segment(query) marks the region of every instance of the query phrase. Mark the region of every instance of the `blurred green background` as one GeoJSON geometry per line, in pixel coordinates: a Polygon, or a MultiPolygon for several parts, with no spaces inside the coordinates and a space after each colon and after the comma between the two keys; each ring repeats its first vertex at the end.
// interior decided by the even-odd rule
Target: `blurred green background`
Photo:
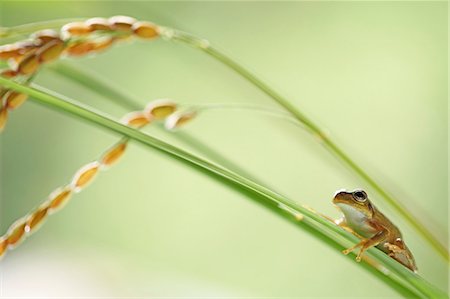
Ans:
{"type": "MultiPolygon", "coordinates": [[[[0,26],[9,26],[57,18],[127,15],[184,30],[206,38],[265,80],[316,121],[357,161],[391,191],[446,244],[448,240],[447,113],[447,2],[227,2],[77,2],[3,1],[0,5],[0,26]]],[[[239,194],[199,173],[140,145],[132,144],[125,158],[82,193],[76,195],[65,209],[51,217],[40,231],[7,255],[0,265],[2,296],[47,297],[105,296],[112,297],[308,297],[312,296],[399,297],[397,293],[336,251],[239,194]]],[[[340,216],[330,202],[336,189],[366,188],[374,203],[400,227],[424,277],[443,289],[448,287],[448,269],[446,263],[363,183],[328,153],[306,132],[285,121],[246,111],[216,110],[201,115],[184,130],[247,170],[266,184],[295,200],[333,217],[340,216]]],[[[2,234],[13,221],[40,203],[55,188],[66,183],[80,166],[98,157],[119,136],[30,101],[10,117],[6,130],[1,136],[1,203],[0,226],[2,234]]],[[[200,52],[183,45],[158,40],[150,42],[139,41],[116,47],[98,56],[66,61],[99,74],[143,103],[167,96],[182,103],[247,103],[280,109],[270,99],[227,68],[200,52]]],[[[118,118],[128,111],[48,70],[38,75],[38,83],[118,118]]],[[[190,150],[174,136],[151,128],[148,132],[190,150]]]]}

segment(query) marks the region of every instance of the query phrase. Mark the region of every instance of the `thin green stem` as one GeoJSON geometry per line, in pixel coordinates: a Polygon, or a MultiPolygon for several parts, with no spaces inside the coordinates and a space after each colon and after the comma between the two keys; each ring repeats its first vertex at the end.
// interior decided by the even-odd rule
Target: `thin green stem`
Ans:
{"type": "MultiPolygon", "coordinates": [[[[138,142],[205,174],[209,177],[218,181],[270,208],[271,210],[295,223],[309,232],[315,237],[335,248],[342,248],[342,243],[356,241],[355,237],[341,229],[331,222],[321,217],[309,209],[297,204],[283,196],[236,173],[202,159],[192,154],[137,130],[126,126],[103,115],[94,112],[60,96],[56,96],[36,88],[30,88],[0,76],[0,85],[29,95],[33,101],[67,113],[95,124],[138,142]]],[[[380,267],[385,268],[383,272],[370,270],[374,274],[403,294],[411,296],[418,296],[424,298],[443,298],[448,295],[432,285],[419,276],[389,257],[378,249],[371,248],[366,255],[380,267]]],[[[363,263],[364,267],[369,270],[374,269],[363,263]]]]}
{"type": "Polygon", "coordinates": [[[77,18],[69,18],[65,19],[62,19],[30,23],[12,27],[0,27],[0,39],[7,38],[12,38],[36,32],[36,31],[45,29],[58,28],[70,22],[78,21],[83,19],[77,18]]]}
{"type": "Polygon", "coordinates": [[[112,87],[113,84],[89,71],[68,63],[59,62],[59,63],[47,66],[48,69],[71,80],[110,99],[116,104],[127,110],[141,110],[143,104],[146,103],[135,100],[134,97],[120,89],[112,87]]]}
{"type": "Polygon", "coordinates": [[[300,122],[289,114],[288,113],[271,108],[253,104],[231,103],[203,103],[199,104],[189,104],[187,108],[194,111],[199,112],[214,110],[218,110],[222,111],[227,110],[239,111],[254,112],[264,114],[276,118],[284,120],[293,124],[297,126],[304,127],[303,123],[300,122]]]}
{"type": "Polygon", "coordinates": [[[163,28],[162,33],[167,39],[181,42],[200,50],[227,66],[233,70],[275,101],[289,112],[299,121],[304,124],[307,129],[320,140],[325,148],[333,154],[379,194],[384,200],[388,204],[404,218],[421,236],[425,238],[438,253],[449,263],[449,254],[447,248],[426,228],[424,224],[391,195],[352,159],[333,141],[308,117],[286,99],[274,90],[268,85],[252,73],[217,49],[211,46],[209,42],[186,33],[169,28],[163,28]]]}

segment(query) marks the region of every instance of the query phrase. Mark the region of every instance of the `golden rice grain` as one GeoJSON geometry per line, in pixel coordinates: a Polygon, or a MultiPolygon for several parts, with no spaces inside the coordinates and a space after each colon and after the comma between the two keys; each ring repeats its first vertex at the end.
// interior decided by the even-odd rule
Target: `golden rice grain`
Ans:
{"type": "Polygon", "coordinates": [[[12,78],[17,76],[18,74],[19,76],[19,72],[15,71],[17,70],[9,69],[5,69],[7,70],[2,70],[0,74],[2,76],[8,78],[12,78]]]}
{"type": "Polygon", "coordinates": [[[68,186],[64,187],[63,187],[56,190],[50,194],[49,199],[49,212],[52,212],[62,207],[66,203],[67,203],[70,198],[72,194],[72,189],[68,186]]]}
{"type": "Polygon", "coordinates": [[[147,117],[147,115],[140,111],[136,111],[126,114],[120,121],[121,123],[134,127],[138,128],[148,124],[149,123],[151,118],[147,117]]]}
{"type": "Polygon", "coordinates": [[[117,144],[110,149],[105,153],[101,159],[100,163],[105,166],[110,166],[117,162],[123,155],[125,152],[127,146],[127,142],[122,142],[117,144]]]}
{"type": "Polygon", "coordinates": [[[171,114],[176,111],[177,107],[176,103],[171,100],[167,99],[159,99],[161,100],[157,100],[153,101],[147,105],[144,111],[145,115],[150,118],[153,118],[158,120],[163,119],[165,118],[171,114]]]}
{"type": "Polygon", "coordinates": [[[137,22],[133,24],[132,29],[135,35],[141,38],[154,38],[158,36],[158,32],[157,27],[155,24],[148,22],[137,22]]]}
{"type": "Polygon", "coordinates": [[[92,28],[82,22],[72,22],[65,25],[61,28],[61,32],[69,34],[71,36],[79,36],[86,35],[92,32],[92,28]]]}
{"type": "Polygon", "coordinates": [[[93,51],[97,52],[105,50],[112,46],[114,44],[115,38],[109,37],[108,37],[94,43],[93,51]]]}
{"type": "Polygon", "coordinates": [[[13,78],[17,76],[18,74],[19,76],[19,72],[11,69],[5,69],[7,70],[3,70],[0,74],[2,77],[9,78],[13,78]]]}
{"type": "Polygon", "coordinates": [[[46,204],[42,206],[41,206],[28,217],[26,223],[26,229],[28,233],[30,233],[37,229],[43,222],[48,215],[49,206],[50,205],[46,204]]]}
{"type": "Polygon", "coordinates": [[[97,18],[92,18],[85,21],[85,25],[86,25],[92,30],[90,31],[105,30],[111,30],[111,25],[109,21],[107,19],[103,18],[95,17],[97,18]]]}
{"type": "Polygon", "coordinates": [[[2,106],[0,109],[0,133],[3,130],[6,124],[8,115],[8,111],[6,106],[2,106]]]}
{"type": "Polygon", "coordinates": [[[38,69],[39,65],[39,60],[38,56],[34,53],[30,53],[32,54],[27,55],[23,60],[19,62],[17,69],[18,72],[25,75],[29,75],[33,73],[38,69]]]}
{"type": "Polygon", "coordinates": [[[166,119],[165,124],[165,128],[169,130],[177,129],[178,128],[184,125],[195,117],[197,113],[194,111],[182,111],[180,112],[176,112],[172,114],[166,119]]]}
{"type": "Polygon", "coordinates": [[[83,166],[81,169],[80,168],[74,176],[73,181],[72,179],[72,184],[77,192],[88,185],[94,179],[98,172],[100,164],[96,161],[83,166]]]}
{"type": "Polygon", "coordinates": [[[0,237],[0,258],[4,255],[7,250],[7,247],[8,243],[6,238],[4,237],[0,237]]]}
{"type": "Polygon", "coordinates": [[[58,59],[65,47],[64,43],[62,40],[56,39],[49,42],[42,47],[37,51],[37,54],[39,61],[43,63],[58,59]]]}
{"type": "Polygon", "coordinates": [[[47,30],[42,30],[35,33],[31,36],[31,37],[39,43],[39,45],[43,45],[46,44],[51,41],[56,40],[61,40],[60,37],[59,33],[57,31],[50,29],[45,29],[47,30]]]}
{"type": "Polygon", "coordinates": [[[90,41],[85,41],[83,42],[75,43],[66,48],[65,52],[70,55],[73,56],[80,56],[85,55],[92,51],[95,47],[95,43],[90,41]]]}
{"type": "Polygon", "coordinates": [[[130,31],[133,25],[136,21],[137,20],[133,18],[128,16],[113,16],[108,20],[114,30],[125,31],[130,31]]]}
{"type": "Polygon", "coordinates": [[[6,107],[11,110],[15,109],[19,107],[25,102],[29,95],[10,90],[5,95],[6,102],[5,103],[6,107]]]}
{"type": "Polygon", "coordinates": [[[12,224],[8,231],[6,235],[7,237],[7,242],[9,246],[13,246],[17,244],[23,239],[25,232],[26,223],[24,219],[19,219],[19,220],[12,224]]]}
{"type": "Polygon", "coordinates": [[[21,49],[15,44],[10,44],[12,45],[6,45],[0,46],[0,59],[6,60],[7,59],[16,57],[20,57],[22,54],[20,53],[21,49]]]}

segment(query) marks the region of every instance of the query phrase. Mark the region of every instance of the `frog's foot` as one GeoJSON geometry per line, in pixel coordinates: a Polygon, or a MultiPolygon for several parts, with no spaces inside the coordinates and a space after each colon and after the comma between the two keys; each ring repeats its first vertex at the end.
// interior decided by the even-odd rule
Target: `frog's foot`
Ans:
{"type": "Polygon", "coordinates": [[[361,261],[362,253],[365,251],[363,250],[367,242],[367,239],[363,239],[363,240],[355,245],[349,248],[342,251],[343,254],[346,255],[347,255],[357,248],[359,247],[363,247],[358,254],[356,258],[356,261],[359,262],[361,261]]]}
{"type": "Polygon", "coordinates": [[[368,239],[363,239],[357,244],[352,247],[345,250],[342,252],[346,255],[351,252],[355,249],[359,247],[361,247],[361,248],[356,258],[356,261],[359,262],[361,261],[363,253],[370,248],[377,245],[381,242],[386,238],[387,232],[388,231],[384,230],[377,233],[377,234],[372,237],[368,239]]]}

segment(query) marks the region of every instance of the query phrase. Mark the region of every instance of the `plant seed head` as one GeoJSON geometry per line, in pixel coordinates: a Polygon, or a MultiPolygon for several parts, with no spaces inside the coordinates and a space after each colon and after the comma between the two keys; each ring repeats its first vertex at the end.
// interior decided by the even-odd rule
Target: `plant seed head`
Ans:
{"type": "Polygon", "coordinates": [[[71,184],[74,188],[74,192],[79,192],[83,188],[93,181],[98,172],[100,164],[96,161],[83,166],[81,169],[80,168],[77,172],[74,176],[74,177],[71,184]]]}
{"type": "Polygon", "coordinates": [[[26,100],[28,97],[28,95],[27,94],[19,93],[15,91],[9,90],[5,95],[6,102],[5,103],[7,109],[11,110],[16,109],[22,105],[26,100]]]}
{"type": "Polygon", "coordinates": [[[65,25],[61,28],[61,33],[62,33],[64,37],[77,36],[81,36],[86,35],[92,32],[92,28],[82,22],[72,22],[65,25]]]}
{"type": "Polygon", "coordinates": [[[4,237],[0,237],[0,260],[2,256],[6,253],[8,244],[7,240],[8,239],[4,237]]]}
{"type": "Polygon", "coordinates": [[[39,59],[39,61],[43,63],[50,62],[50,61],[58,59],[65,47],[65,45],[63,41],[58,39],[53,39],[55,40],[50,41],[42,47],[37,51],[37,55],[39,59]]]}
{"type": "Polygon", "coordinates": [[[34,53],[39,47],[39,45],[33,40],[28,40],[24,41],[16,43],[16,44],[19,48],[20,57],[14,57],[14,59],[21,59],[19,58],[28,54],[34,53]]]}
{"type": "Polygon", "coordinates": [[[198,114],[194,111],[178,111],[180,112],[175,112],[168,116],[165,122],[165,128],[169,130],[173,130],[178,128],[184,125],[188,122],[192,120],[198,114]]]}
{"type": "Polygon", "coordinates": [[[103,18],[95,17],[97,18],[92,18],[85,21],[85,24],[92,30],[90,31],[105,30],[111,30],[111,24],[107,19],[103,18]]]}
{"type": "Polygon", "coordinates": [[[157,119],[155,120],[160,120],[165,118],[174,112],[177,108],[177,106],[175,102],[169,99],[159,99],[161,100],[156,100],[149,103],[146,107],[144,112],[147,117],[157,119]]]}
{"type": "Polygon", "coordinates": [[[2,71],[1,71],[0,75],[6,78],[13,78],[19,75],[19,74],[16,70],[10,69],[6,69],[2,71]]]}
{"type": "Polygon", "coordinates": [[[20,53],[20,49],[17,44],[9,44],[11,45],[6,45],[0,46],[0,59],[6,60],[7,59],[18,57],[19,57],[23,54],[20,53]]]}
{"type": "Polygon", "coordinates": [[[71,186],[65,186],[54,191],[50,194],[48,202],[48,213],[52,213],[58,210],[64,206],[68,201],[70,198],[72,194],[72,190],[71,186]]]}
{"type": "Polygon", "coordinates": [[[57,31],[50,29],[45,29],[47,30],[42,30],[35,33],[31,35],[31,38],[35,40],[41,45],[47,44],[49,42],[55,40],[61,40],[60,37],[59,33],[57,31]]]}
{"type": "Polygon", "coordinates": [[[82,42],[75,43],[66,48],[65,51],[68,55],[75,56],[80,56],[85,55],[92,51],[95,47],[95,43],[91,41],[80,41],[82,42]]]}
{"type": "Polygon", "coordinates": [[[118,161],[123,155],[125,152],[127,146],[127,142],[121,142],[110,149],[105,153],[101,159],[101,163],[103,167],[104,166],[108,167],[112,165],[118,161]]]}
{"type": "Polygon", "coordinates": [[[157,26],[154,24],[150,22],[146,22],[140,21],[142,22],[137,22],[133,24],[132,29],[135,35],[141,38],[145,38],[148,39],[157,37],[159,35],[157,26]]]}
{"type": "Polygon", "coordinates": [[[38,70],[39,64],[39,60],[38,56],[34,53],[30,53],[20,61],[17,67],[17,71],[22,74],[27,75],[29,75],[33,73],[38,70]]]}
{"type": "Polygon", "coordinates": [[[37,230],[46,218],[48,215],[49,206],[47,202],[45,204],[41,206],[28,217],[26,223],[26,232],[29,234],[37,230]]]}
{"type": "Polygon", "coordinates": [[[131,112],[125,115],[120,121],[122,123],[126,125],[138,128],[142,127],[146,125],[150,122],[151,118],[151,116],[149,119],[148,115],[147,115],[140,111],[134,111],[136,112],[131,112]]]}
{"type": "Polygon", "coordinates": [[[0,109],[0,132],[2,132],[3,131],[7,121],[8,111],[6,106],[2,106],[0,109]]]}
{"type": "Polygon", "coordinates": [[[115,41],[115,38],[110,37],[106,37],[96,42],[95,41],[94,47],[92,51],[98,52],[103,51],[107,49],[113,45],[115,41]]]}
{"type": "Polygon", "coordinates": [[[21,218],[11,225],[6,235],[7,237],[7,242],[9,247],[15,246],[19,244],[23,239],[25,232],[26,222],[24,218],[21,218]]]}
{"type": "Polygon", "coordinates": [[[123,31],[130,31],[133,25],[136,21],[137,20],[133,18],[128,16],[114,16],[110,18],[109,17],[109,22],[114,30],[123,31]]]}

